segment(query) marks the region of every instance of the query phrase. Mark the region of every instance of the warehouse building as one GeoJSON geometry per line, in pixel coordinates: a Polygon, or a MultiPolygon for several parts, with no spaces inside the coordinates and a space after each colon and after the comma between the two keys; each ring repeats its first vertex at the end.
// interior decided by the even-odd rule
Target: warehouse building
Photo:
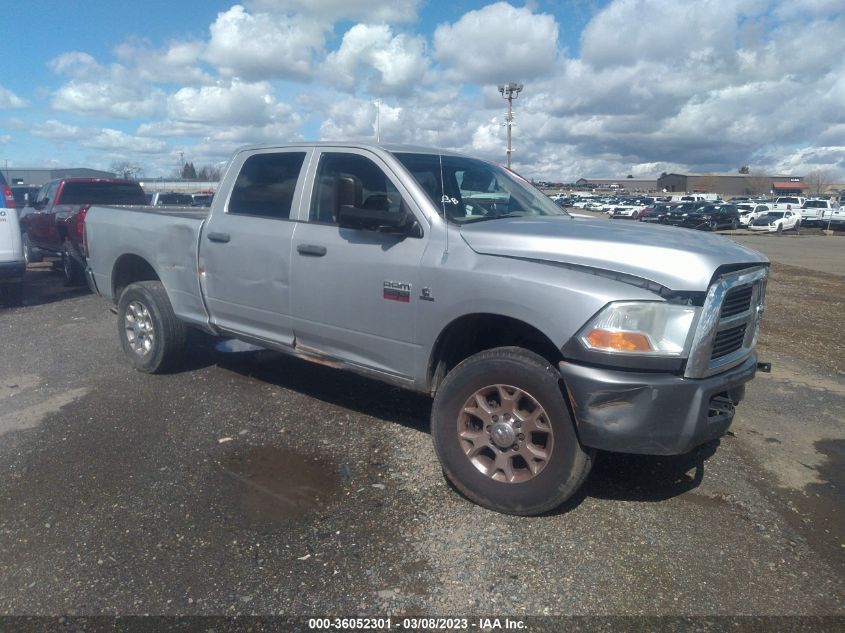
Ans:
{"type": "Polygon", "coordinates": [[[678,174],[672,173],[662,175],[657,181],[657,187],[659,191],[692,193],[699,192],[717,193],[726,196],[755,195],[800,195],[807,188],[802,177],[788,176],[776,176],[730,173],[732,174],[678,174]]]}
{"type": "Polygon", "coordinates": [[[622,177],[623,178],[581,178],[575,182],[576,187],[581,188],[608,190],[647,191],[654,191],[657,187],[657,181],[654,179],[642,179],[622,177]]]}
{"type": "Polygon", "coordinates": [[[116,178],[114,173],[100,170],[85,168],[9,168],[1,170],[6,180],[9,185],[23,185],[38,186],[55,179],[68,177],[89,178],[116,178]]]}

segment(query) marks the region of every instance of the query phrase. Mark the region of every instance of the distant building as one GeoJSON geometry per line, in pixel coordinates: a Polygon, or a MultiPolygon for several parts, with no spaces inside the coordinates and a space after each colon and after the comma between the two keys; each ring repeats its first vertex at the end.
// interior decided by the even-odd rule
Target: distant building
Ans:
{"type": "Polygon", "coordinates": [[[613,179],[605,178],[581,178],[576,181],[575,185],[580,188],[601,189],[615,190],[616,189],[623,189],[631,191],[654,191],[657,187],[657,181],[654,179],[642,179],[622,177],[613,179]]]}
{"type": "Polygon", "coordinates": [[[92,178],[116,178],[115,173],[87,168],[9,168],[1,170],[6,180],[9,185],[26,185],[39,186],[47,182],[58,178],[69,177],[92,178]]]}
{"type": "Polygon", "coordinates": [[[194,193],[202,191],[205,192],[215,192],[219,184],[217,181],[183,180],[147,179],[143,179],[138,182],[147,193],[162,192],[194,193]]]}
{"type": "Polygon", "coordinates": [[[728,174],[678,174],[673,173],[664,175],[657,179],[657,189],[661,191],[690,193],[701,192],[716,193],[726,196],[757,195],[799,195],[807,188],[802,177],[743,174],[734,173],[728,174]]]}

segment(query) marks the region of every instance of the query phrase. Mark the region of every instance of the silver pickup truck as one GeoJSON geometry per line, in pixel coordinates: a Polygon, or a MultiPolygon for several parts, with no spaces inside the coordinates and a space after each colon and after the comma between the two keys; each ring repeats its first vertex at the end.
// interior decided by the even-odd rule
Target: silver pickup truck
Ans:
{"type": "Polygon", "coordinates": [[[116,304],[121,345],[134,368],[153,373],[176,367],[185,349],[187,328],[238,339],[433,395],[431,428],[435,449],[447,476],[468,499],[501,512],[529,515],[549,511],[571,496],[585,480],[597,449],[644,454],[681,454],[724,434],[759,364],[755,353],[768,270],[766,258],[723,237],[667,227],[573,218],[516,174],[489,162],[448,152],[413,147],[306,143],[242,148],[232,157],[209,210],[138,207],[91,207],[85,222],[89,284],[116,304]]]}

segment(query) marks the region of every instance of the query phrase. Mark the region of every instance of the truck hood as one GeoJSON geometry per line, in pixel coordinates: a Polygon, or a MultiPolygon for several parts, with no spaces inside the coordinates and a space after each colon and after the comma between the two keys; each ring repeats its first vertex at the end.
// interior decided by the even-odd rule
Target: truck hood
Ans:
{"type": "Polygon", "coordinates": [[[563,263],[631,275],[651,281],[676,291],[706,291],[718,267],[733,264],[766,264],[769,260],[760,253],[740,245],[725,237],[685,229],[634,222],[625,223],[603,220],[550,216],[526,218],[505,218],[480,222],[461,227],[461,235],[472,250],[481,254],[563,263]]]}

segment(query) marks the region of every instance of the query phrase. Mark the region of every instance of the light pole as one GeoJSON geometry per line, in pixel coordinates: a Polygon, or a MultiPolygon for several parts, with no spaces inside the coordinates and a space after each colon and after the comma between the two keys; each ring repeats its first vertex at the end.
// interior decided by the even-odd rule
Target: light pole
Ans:
{"type": "Polygon", "coordinates": [[[517,98],[524,86],[520,83],[510,82],[511,83],[498,85],[498,89],[504,99],[508,100],[508,108],[506,117],[507,137],[507,168],[511,169],[512,141],[512,135],[513,117],[512,104],[513,100],[517,98]]]}

